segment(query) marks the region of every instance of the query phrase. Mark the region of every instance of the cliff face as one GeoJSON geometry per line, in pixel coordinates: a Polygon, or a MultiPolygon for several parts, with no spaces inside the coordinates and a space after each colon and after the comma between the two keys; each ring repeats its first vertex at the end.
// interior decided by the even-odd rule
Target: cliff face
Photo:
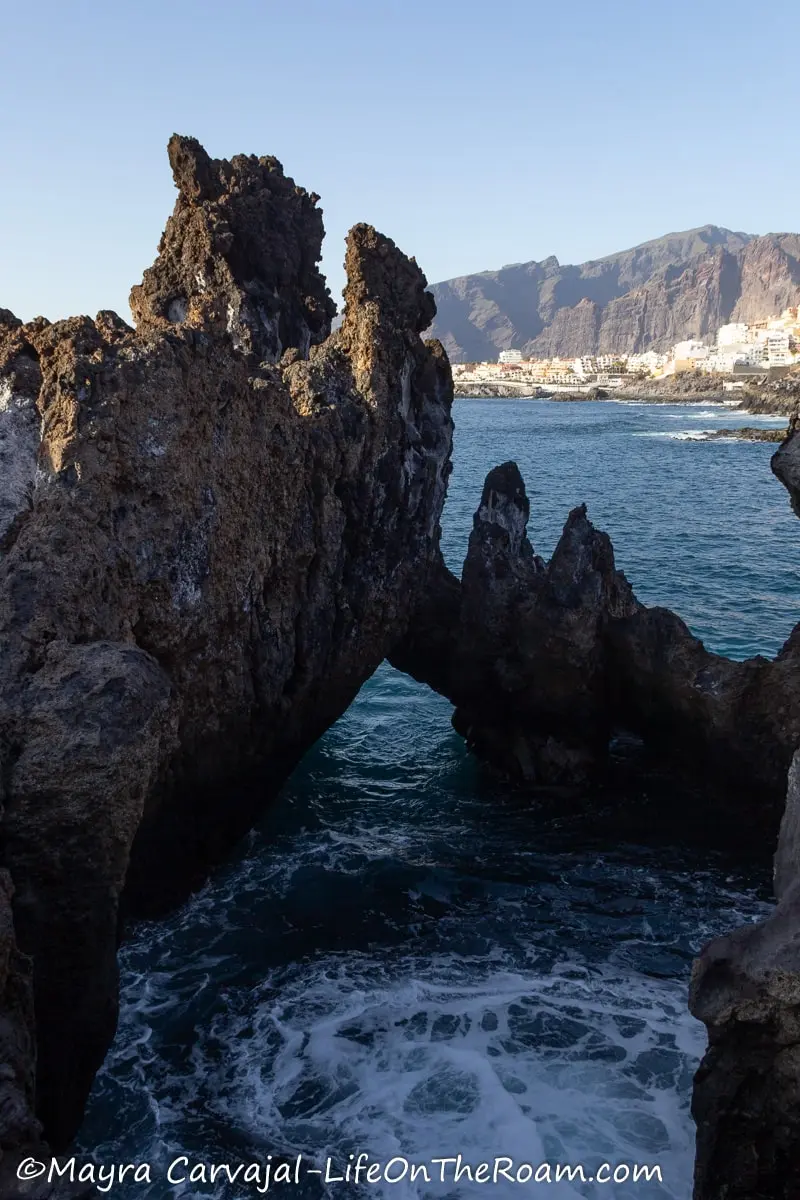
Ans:
{"type": "Polygon", "coordinates": [[[25,325],[0,312],[0,785],[3,865],[13,881],[15,943],[33,958],[38,1050],[37,1111],[53,1144],[61,1147],[75,1131],[93,1075],[115,1031],[118,914],[154,912],[182,898],[245,830],[305,750],[342,712],[406,626],[436,554],[451,451],[451,375],[442,348],[419,338],[436,311],[419,268],[369,226],[356,226],[347,239],[345,311],[341,330],[330,336],[331,302],[317,267],[323,230],[315,198],[294,185],[274,158],[211,160],[193,139],[174,137],[168,150],[179,195],[154,264],[131,295],[136,331],[112,314],[25,325]]]}
{"type": "Polygon", "coordinates": [[[597,352],[641,352],[648,349],[664,350],[682,338],[706,336],[728,321],[751,320],[778,312],[800,299],[800,235],[782,234],[757,237],[708,226],[682,234],[674,234],[615,255],[578,266],[562,265],[554,258],[446,281],[432,286],[439,312],[431,331],[441,339],[453,362],[494,359],[501,349],[516,348],[532,356],[565,356],[597,352]]]}

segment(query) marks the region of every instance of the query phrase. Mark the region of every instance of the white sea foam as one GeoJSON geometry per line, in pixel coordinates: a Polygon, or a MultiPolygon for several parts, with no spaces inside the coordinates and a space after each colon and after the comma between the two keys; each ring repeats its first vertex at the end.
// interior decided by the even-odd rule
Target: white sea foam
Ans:
{"type": "Polygon", "coordinates": [[[656,438],[680,441],[704,441],[708,439],[709,435],[715,431],[711,430],[696,430],[674,431],[636,431],[631,435],[635,437],[652,438],[656,438]]]}
{"type": "MultiPolygon", "coordinates": [[[[590,1173],[602,1161],[659,1162],[665,1185],[637,1186],[637,1195],[685,1197],[690,1149],[684,1100],[679,1097],[703,1047],[702,1029],[685,1016],[684,988],[563,963],[549,975],[507,973],[500,965],[479,982],[467,982],[464,960],[444,957],[432,963],[377,963],[366,955],[361,963],[332,960],[310,964],[277,991],[272,980],[245,1001],[243,1013],[222,1016],[211,1036],[235,1050],[220,1079],[217,1104],[254,1138],[268,1128],[280,1132],[280,1142],[298,1152],[339,1156],[348,1148],[364,1146],[378,1159],[400,1154],[418,1161],[460,1152],[475,1163],[504,1153],[519,1161],[584,1162],[590,1173]],[[253,1054],[253,1044],[272,1048],[268,1058],[253,1054]]],[[[409,1185],[384,1191],[405,1200],[451,1194],[447,1185],[409,1185]]],[[[601,1194],[590,1186],[579,1192],[566,1184],[547,1193],[562,1197],[601,1194]]],[[[491,1193],[499,1197],[517,1195],[517,1188],[499,1183],[491,1193]]],[[[619,1185],[615,1196],[634,1195],[619,1185]]]]}
{"type": "MultiPolygon", "coordinates": [[[[462,883],[432,871],[408,892],[412,905],[436,898],[447,914],[433,925],[399,928],[397,945],[300,955],[264,970],[254,982],[236,982],[243,932],[310,886],[309,869],[319,861],[340,878],[349,875],[375,836],[356,814],[341,827],[294,836],[291,853],[268,854],[260,844],[224,879],[211,884],[169,922],[143,928],[121,955],[126,984],[118,1039],[96,1086],[95,1112],[123,1112],[139,1159],[163,1163],[201,1143],[205,1160],[226,1161],[237,1145],[248,1159],[280,1154],[341,1163],[362,1149],[383,1162],[398,1154],[418,1163],[460,1153],[473,1164],[504,1154],[522,1162],[583,1163],[589,1176],[601,1162],[660,1164],[663,1182],[609,1185],[553,1185],[547,1192],[563,1200],[685,1200],[691,1185],[693,1130],[687,1108],[691,1079],[704,1047],[704,1030],[686,1011],[686,980],[661,976],[669,930],[653,931],[650,921],[682,906],[703,905],[712,888],[731,925],[760,914],[764,907],[698,874],[682,875],[565,855],[530,864],[538,884],[505,889],[493,902],[495,925],[487,924],[485,895],[464,907],[462,883]],[[593,928],[595,908],[611,882],[620,899],[604,910],[600,929],[616,916],[625,932],[606,954],[587,956],[570,947],[561,952],[548,915],[550,890],[562,912],[563,936],[574,940],[576,920],[593,928]],[[478,929],[479,949],[467,952],[456,945],[466,929],[478,929]],[[505,945],[487,935],[494,929],[516,931],[505,945]],[[272,906],[258,910],[266,892],[272,906]]],[[[482,1193],[481,1186],[432,1180],[369,1187],[362,1193],[380,1200],[457,1200],[482,1193]]],[[[381,854],[420,861],[431,832],[406,824],[403,839],[379,838],[381,854]]],[[[518,1200],[519,1188],[502,1180],[490,1190],[500,1200],[518,1200]]],[[[98,1160],[119,1157],[118,1133],[110,1144],[91,1147],[98,1160]]],[[[693,952],[715,928],[700,922],[686,951],[693,952]]],[[[338,1200],[342,1189],[335,1186],[312,1194],[338,1200]]],[[[241,1194],[231,1188],[213,1194],[232,1200],[241,1194]]],[[[162,1200],[159,1188],[136,1196],[162,1200]]],[[[209,1193],[184,1191],[183,1200],[209,1193]]]]}
{"type": "MultiPolygon", "coordinates": [[[[152,1018],[180,1001],[182,982],[166,972],[138,980],[139,994],[128,1007],[112,1070],[131,1091],[148,1087],[153,1134],[143,1156],[155,1161],[180,1149],[188,1112],[203,1112],[210,1127],[233,1128],[251,1154],[283,1153],[339,1162],[361,1149],[384,1162],[397,1153],[417,1162],[460,1153],[473,1164],[504,1154],[522,1162],[584,1163],[589,1176],[602,1161],[660,1164],[664,1183],[606,1186],[560,1184],[547,1191],[562,1200],[579,1196],[684,1200],[690,1186],[692,1136],[686,1108],[689,1080],[704,1046],[703,1029],[686,1013],[684,985],[640,977],[610,962],[602,969],[567,960],[539,973],[534,958],[526,971],[506,970],[502,961],[477,963],[446,953],[429,960],[365,954],[325,956],[273,972],[253,990],[224,995],[225,1009],[195,1035],[188,1068],[170,1075],[169,1057],[152,1050],[152,1018]]],[[[417,1200],[482,1194],[480,1186],[441,1184],[434,1180],[367,1189],[378,1200],[417,1200]]],[[[519,1188],[501,1181],[490,1192],[500,1200],[519,1197],[519,1188]]],[[[208,987],[219,964],[209,963],[205,980],[208,987]]]]}

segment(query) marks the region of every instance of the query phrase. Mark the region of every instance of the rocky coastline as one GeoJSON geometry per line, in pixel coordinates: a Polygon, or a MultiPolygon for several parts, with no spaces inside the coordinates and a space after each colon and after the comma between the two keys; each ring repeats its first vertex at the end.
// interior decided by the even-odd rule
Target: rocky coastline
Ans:
{"type": "MultiPolygon", "coordinates": [[[[174,908],[230,852],[314,741],[339,717],[384,658],[453,701],[455,726],[471,748],[530,791],[586,789],[604,781],[614,733],[631,732],[662,762],[678,763],[702,784],[709,814],[736,822],[762,844],[779,835],[776,914],[759,932],[743,931],[708,947],[696,968],[691,1004],[710,1029],[710,1047],[694,1093],[698,1130],[697,1200],[797,1194],[800,1075],[796,936],[800,624],[775,658],[735,662],[707,651],[676,614],[640,602],[583,505],[571,511],[549,562],[537,555],[528,538],[529,499],[516,463],[490,470],[477,508],[461,580],[446,569],[438,542],[452,452],[452,375],[441,343],[421,339],[436,311],[423,274],[391,241],[366,224],[354,227],[347,240],[345,308],[340,328],[331,333],[334,307],[318,269],[323,231],[317,196],[295,185],[274,158],[211,159],[195,139],[175,135],[168,152],[178,196],[153,265],[130,294],[135,329],[110,312],[49,324],[0,314],[0,1193],[36,1198],[13,1187],[14,1166],[28,1150],[65,1149],[74,1134],[117,1021],[117,947],[127,919],[174,908]]],[[[800,425],[794,419],[771,464],[800,516],[800,425]]]]}
{"type": "MultiPolygon", "coordinates": [[[[608,770],[610,743],[615,729],[640,736],[654,757],[682,763],[704,784],[710,810],[719,794],[758,838],[775,839],[784,803],[786,774],[800,739],[800,624],[774,660],[760,657],[738,663],[707,651],[674,612],[641,605],[624,575],[616,569],[611,539],[593,526],[584,507],[572,511],[549,563],[537,556],[526,535],[530,501],[515,463],[507,463],[487,475],[460,581],[439,561],[428,592],[405,637],[390,655],[393,664],[445,695],[455,706],[453,724],[475,750],[530,788],[581,787],[601,781],[608,770]]],[[[775,454],[772,467],[792,493],[795,434],[775,454]]]]}
{"type": "Polygon", "coordinates": [[[739,428],[714,430],[706,435],[706,440],[741,440],[774,443],[782,443],[786,437],[786,429],[768,429],[753,427],[743,427],[739,428]]]}
{"type": "Polygon", "coordinates": [[[567,402],[576,401],[590,401],[609,398],[611,394],[607,389],[592,385],[579,389],[571,389],[567,387],[553,389],[544,386],[516,383],[467,383],[457,378],[454,382],[454,397],[459,398],[509,398],[544,399],[567,402]]]}
{"type": "Polygon", "coordinates": [[[686,372],[663,379],[643,380],[620,389],[614,394],[619,398],[653,402],[684,403],[736,401],[736,410],[757,415],[774,415],[792,417],[800,404],[800,373],[793,371],[784,377],[775,379],[765,375],[748,377],[744,387],[733,392],[725,391],[723,384],[735,378],[686,372]]]}
{"type": "Polygon", "coordinates": [[[540,387],[528,384],[506,383],[477,383],[468,385],[457,380],[454,384],[454,397],[459,398],[511,398],[530,399],[551,398],[550,393],[540,387]]]}
{"type": "Polygon", "coordinates": [[[694,1195],[699,1200],[793,1200],[800,1192],[800,851],[800,751],[794,757],[788,778],[788,790],[775,861],[775,911],[765,922],[740,928],[708,945],[694,965],[690,994],[690,1011],[707,1026],[709,1045],[694,1082],[692,1111],[698,1129],[694,1195]]]}
{"type": "Polygon", "coordinates": [[[179,903],[244,833],[308,747],[346,708],[407,626],[438,548],[439,524],[450,468],[452,383],[448,361],[438,343],[421,341],[434,310],[422,271],[387,239],[363,224],[348,235],[344,320],[331,335],[334,307],[318,269],[323,231],[317,197],[296,186],[273,158],[210,159],[196,140],[175,136],[168,150],[178,196],[153,265],[130,296],[135,330],[114,314],[24,325],[5,310],[0,315],[0,457],[14,466],[0,475],[0,785],[3,887],[0,897],[0,1075],[2,1095],[0,1194],[36,1128],[57,1151],[68,1145],[80,1122],[91,1082],[114,1034],[117,1011],[116,950],[124,916],[150,915],[179,903]]]}

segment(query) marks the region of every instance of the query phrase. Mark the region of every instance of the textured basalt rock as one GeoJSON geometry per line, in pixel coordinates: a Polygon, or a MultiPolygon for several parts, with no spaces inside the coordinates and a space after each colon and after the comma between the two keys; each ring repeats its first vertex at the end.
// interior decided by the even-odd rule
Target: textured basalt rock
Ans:
{"type": "Polygon", "coordinates": [[[33,962],[38,1051],[37,1113],[56,1149],[74,1134],[92,1078],[115,1031],[120,912],[153,913],[181,899],[248,827],[309,745],[340,715],[404,630],[438,555],[439,523],[450,465],[452,382],[447,358],[438,343],[422,343],[435,309],[420,269],[374,229],[358,225],[348,237],[344,320],[339,331],[328,333],[333,307],[317,267],[323,230],[316,199],[292,183],[275,159],[211,160],[193,139],[173,137],[168,150],[179,195],[155,264],[132,294],[135,332],[113,313],[25,325],[0,312],[0,775],[3,791],[2,863],[13,879],[15,940],[33,962]]]}
{"type": "Polygon", "coordinates": [[[792,508],[796,515],[800,518],[800,417],[796,416],[791,421],[787,438],[773,456],[771,462],[773,472],[786,488],[789,493],[792,508]]]}
{"type": "MultiPolygon", "coordinates": [[[[709,1044],[694,1084],[693,1111],[697,1125],[695,1200],[792,1200],[800,1194],[800,749],[793,757],[775,858],[774,885],[777,906],[768,920],[735,931],[707,945],[694,965],[690,999],[691,1011],[707,1025],[709,1044]]],[[[800,516],[800,432],[795,419],[785,442],[772,458],[773,471],[788,489],[794,511],[800,516]]],[[[798,629],[785,649],[787,671],[797,675],[798,629]]],[[[786,694],[773,697],[775,711],[780,714],[786,694]]]]}
{"type": "Polygon", "coordinates": [[[800,835],[800,751],[790,769],[786,808],[776,858],[775,890],[779,905],[766,921],[740,928],[708,945],[694,965],[690,999],[691,1011],[708,1026],[709,1045],[694,1083],[693,1112],[697,1125],[695,1200],[792,1200],[800,1194],[800,835]]]}
{"type": "Polygon", "coordinates": [[[318,197],[296,186],[275,158],[238,155],[230,161],[212,160],[195,139],[175,136],[169,141],[168,154],[179,196],[160,243],[158,259],[131,293],[130,306],[139,330],[147,323],[162,329],[166,323],[202,328],[216,337],[227,331],[234,346],[254,353],[261,360],[277,361],[284,349],[298,347],[303,354],[327,336],[335,308],[317,268],[323,234],[322,215],[317,206],[318,197]]]}
{"type": "Polygon", "coordinates": [[[452,722],[475,750],[522,781],[548,785],[583,784],[602,773],[606,759],[613,712],[609,687],[613,676],[605,640],[608,623],[640,610],[626,579],[616,570],[610,540],[591,525],[582,506],[571,513],[549,564],[534,554],[526,533],[529,505],[517,464],[507,463],[487,475],[460,583],[441,565],[431,579],[431,592],[404,642],[393,650],[392,662],[447,695],[457,707],[452,722]]]}
{"type": "MultiPolygon", "coordinates": [[[[610,539],[592,526],[583,507],[573,511],[548,565],[534,555],[527,537],[528,502],[517,466],[508,463],[488,474],[460,582],[440,564],[406,639],[392,651],[392,662],[447,696],[456,706],[454,725],[477,751],[522,780],[541,785],[583,784],[604,774],[613,730],[625,730],[641,737],[657,757],[682,767],[737,804],[739,815],[768,836],[775,836],[783,809],[786,773],[800,738],[800,626],[773,661],[760,657],[741,663],[710,653],[673,612],[640,604],[615,565],[610,539]]],[[[775,470],[792,491],[794,443],[790,438],[775,455],[775,470]]]]}
{"type": "Polygon", "coordinates": [[[37,1149],[41,1143],[41,1126],[33,1114],[35,1095],[35,1046],[32,975],[32,962],[19,952],[16,942],[11,905],[13,886],[7,870],[0,870],[0,1195],[10,1196],[14,1185],[15,1169],[21,1155],[28,1148],[37,1149]]]}

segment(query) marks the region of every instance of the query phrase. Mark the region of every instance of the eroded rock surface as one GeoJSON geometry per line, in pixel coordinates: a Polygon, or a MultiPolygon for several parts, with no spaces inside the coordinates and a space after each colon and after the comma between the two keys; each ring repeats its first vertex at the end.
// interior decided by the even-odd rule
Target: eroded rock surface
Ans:
{"type": "Polygon", "coordinates": [[[442,565],[432,577],[430,600],[414,622],[405,641],[393,651],[392,662],[447,695],[456,706],[453,725],[477,751],[522,781],[551,785],[584,784],[602,772],[606,759],[613,712],[609,689],[612,678],[606,635],[608,623],[640,609],[624,576],[616,571],[610,539],[592,527],[582,506],[571,513],[549,564],[535,554],[526,533],[530,505],[516,463],[507,463],[489,472],[475,519],[460,584],[442,565]]]}
{"type": "Polygon", "coordinates": [[[695,1200],[794,1200],[800,1193],[800,833],[800,751],[790,769],[786,808],[776,858],[775,888],[778,905],[767,921],[740,928],[708,945],[694,965],[690,1002],[692,1013],[706,1024],[710,1043],[694,1083],[693,1112],[697,1125],[695,1200]]]}
{"type": "Polygon", "coordinates": [[[454,724],[476,750],[520,779],[538,785],[581,785],[603,776],[614,729],[637,733],[655,754],[729,794],[730,807],[768,836],[775,836],[783,809],[786,772],[800,738],[800,626],[773,661],[758,657],[740,664],[709,652],[674,612],[639,604],[626,579],[616,570],[610,538],[593,527],[583,507],[572,511],[549,564],[536,557],[526,534],[529,508],[523,482],[514,463],[493,470],[487,477],[460,582],[440,563],[431,577],[430,589],[404,641],[392,651],[392,662],[446,695],[456,706],[454,724]]]}
{"type": "Polygon", "coordinates": [[[41,1143],[41,1127],[33,1112],[35,1100],[35,1040],[33,1002],[32,964],[19,950],[16,942],[12,911],[13,886],[8,871],[0,868],[0,1195],[11,1196],[15,1183],[15,1169],[22,1155],[29,1149],[37,1151],[41,1143]]]}
{"type": "Polygon", "coordinates": [[[443,350],[419,338],[435,311],[421,271],[386,238],[364,225],[349,234],[344,318],[340,331],[329,335],[333,306],[317,268],[323,230],[316,199],[294,184],[271,157],[212,161],[195,140],[174,136],[168,150],[179,195],[155,264],[132,294],[135,332],[114,313],[24,325],[0,311],[0,776],[3,788],[3,864],[13,879],[16,941],[33,958],[38,1050],[37,1111],[56,1149],[72,1136],[116,1023],[116,948],[120,912],[153,913],[181,899],[245,830],[306,749],[339,716],[406,627],[438,553],[439,523],[450,465],[452,380],[443,350]]]}
{"type": "Polygon", "coordinates": [[[791,421],[787,438],[773,456],[771,465],[774,472],[788,490],[793,510],[800,517],[800,417],[794,416],[791,421]]]}

